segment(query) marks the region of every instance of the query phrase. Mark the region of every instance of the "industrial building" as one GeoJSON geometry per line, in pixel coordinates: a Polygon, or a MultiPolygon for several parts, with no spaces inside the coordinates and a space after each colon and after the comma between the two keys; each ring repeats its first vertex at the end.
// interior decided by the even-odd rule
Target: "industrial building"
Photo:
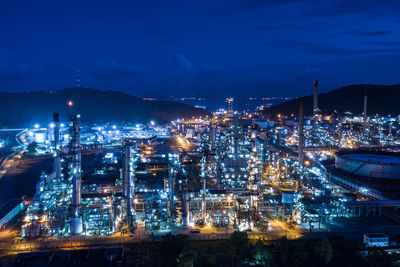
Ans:
{"type": "Polygon", "coordinates": [[[293,236],[298,237],[307,232],[331,228],[338,219],[366,216],[396,215],[400,203],[399,198],[400,158],[396,152],[400,147],[393,121],[382,118],[365,116],[367,108],[361,116],[324,114],[318,106],[318,82],[314,81],[313,115],[309,118],[304,112],[304,103],[300,99],[299,112],[290,116],[281,116],[274,121],[255,113],[233,111],[233,98],[228,99],[228,110],[216,112],[211,118],[180,119],[163,126],[152,123],[129,126],[124,125],[82,126],[80,115],[71,108],[68,127],[61,127],[58,114],[54,114],[54,127],[46,149],[53,153],[54,167],[52,173],[43,173],[37,185],[36,193],[26,211],[23,238],[79,236],[134,236],[140,234],[154,235],[202,228],[222,231],[245,230],[267,235],[277,225],[286,225],[293,236]]]}

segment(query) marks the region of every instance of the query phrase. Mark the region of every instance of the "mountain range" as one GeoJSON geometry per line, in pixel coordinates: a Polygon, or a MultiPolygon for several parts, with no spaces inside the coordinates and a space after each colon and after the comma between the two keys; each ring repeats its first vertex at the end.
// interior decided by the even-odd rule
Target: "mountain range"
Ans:
{"type": "Polygon", "coordinates": [[[64,89],[52,92],[46,91],[24,92],[20,93],[0,92],[0,128],[21,127],[32,127],[36,122],[46,127],[52,120],[52,115],[55,111],[60,113],[61,121],[67,121],[69,109],[67,105],[67,101],[73,101],[73,111],[80,114],[82,122],[88,124],[113,122],[128,123],[146,123],[152,120],[162,123],[179,118],[188,118],[194,116],[205,116],[211,114],[207,111],[190,105],[168,101],[150,101],[141,99],[131,95],[116,91],[104,91],[88,88],[78,88],[64,89]]]}
{"type": "MultiPolygon", "coordinates": [[[[364,94],[367,93],[367,114],[372,115],[378,114],[381,115],[400,115],[400,84],[390,85],[356,84],[358,85],[353,85],[345,86],[329,92],[319,94],[318,99],[318,106],[323,114],[331,114],[335,112],[342,113],[347,112],[351,112],[355,114],[361,114],[363,111],[364,94]]],[[[264,113],[273,115],[280,114],[290,115],[291,114],[298,114],[299,110],[299,97],[290,101],[270,107],[264,110],[264,113]]],[[[313,95],[304,96],[304,115],[311,115],[313,110],[313,95]]]]}

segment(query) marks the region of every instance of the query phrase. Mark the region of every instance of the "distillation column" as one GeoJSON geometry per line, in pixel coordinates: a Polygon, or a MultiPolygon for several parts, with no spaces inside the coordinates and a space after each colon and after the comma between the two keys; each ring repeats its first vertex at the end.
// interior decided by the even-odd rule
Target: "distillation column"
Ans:
{"type": "Polygon", "coordinates": [[[364,95],[363,110],[363,132],[364,134],[366,129],[367,115],[367,86],[366,86],[364,91],[364,95]]]}
{"type": "Polygon", "coordinates": [[[239,136],[238,123],[237,118],[235,118],[234,127],[234,159],[238,159],[239,157],[239,153],[238,149],[239,150],[238,146],[239,136]]]}
{"type": "Polygon", "coordinates": [[[313,105],[313,120],[314,128],[315,128],[317,124],[318,106],[318,80],[314,80],[314,88],[313,105]]]}
{"type": "Polygon", "coordinates": [[[302,175],[304,158],[304,150],[303,152],[304,144],[304,103],[303,98],[300,98],[299,103],[299,118],[298,143],[298,156],[300,172],[300,179],[302,179],[302,175]]]}
{"type": "Polygon", "coordinates": [[[209,143],[211,147],[211,151],[214,151],[215,149],[215,144],[216,132],[216,128],[211,125],[210,126],[209,141],[209,143]]]}
{"type": "Polygon", "coordinates": [[[54,170],[56,174],[56,178],[60,178],[61,176],[61,171],[60,152],[59,153],[60,145],[60,128],[59,117],[59,113],[54,113],[53,115],[54,125],[55,123],[54,132],[54,143],[55,151],[54,166],[54,170]]]}
{"type": "Polygon", "coordinates": [[[69,153],[71,158],[70,169],[70,174],[72,178],[73,191],[72,192],[71,211],[72,209],[71,220],[71,234],[76,235],[81,234],[83,230],[83,226],[82,217],[80,213],[81,197],[81,157],[80,134],[80,115],[75,115],[71,114],[70,117],[69,128],[70,136],[69,153]]]}
{"type": "Polygon", "coordinates": [[[206,205],[207,207],[206,198],[206,183],[205,164],[206,160],[204,156],[201,161],[201,171],[200,175],[202,184],[202,191],[201,210],[201,218],[203,222],[205,221],[206,213],[206,205]]]}
{"type": "Polygon", "coordinates": [[[175,193],[175,177],[174,164],[173,160],[172,155],[169,155],[168,166],[168,214],[169,226],[172,227],[172,225],[175,221],[175,201],[174,197],[175,193]]]}
{"type": "Polygon", "coordinates": [[[132,231],[135,229],[135,219],[133,206],[134,190],[134,176],[133,172],[134,166],[133,166],[135,160],[132,154],[133,148],[133,142],[125,142],[123,149],[123,184],[124,188],[125,208],[125,212],[124,216],[128,226],[129,230],[132,231]]]}

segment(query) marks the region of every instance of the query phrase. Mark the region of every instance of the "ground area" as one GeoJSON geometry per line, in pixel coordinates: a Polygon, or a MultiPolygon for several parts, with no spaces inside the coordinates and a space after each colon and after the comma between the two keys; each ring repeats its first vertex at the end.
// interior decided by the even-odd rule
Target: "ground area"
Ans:
{"type": "Polygon", "coordinates": [[[37,180],[39,181],[42,171],[49,172],[53,166],[53,159],[49,156],[33,157],[24,155],[19,158],[16,156],[9,160],[2,168],[7,170],[0,179],[0,205],[9,200],[15,198],[20,198],[24,196],[31,197],[35,194],[37,180]]]}
{"type": "Polygon", "coordinates": [[[350,239],[339,236],[331,236],[321,239],[311,239],[289,240],[285,238],[273,241],[268,241],[261,239],[249,239],[246,232],[235,232],[229,239],[212,241],[188,241],[184,235],[168,235],[158,242],[150,242],[130,244],[124,246],[51,251],[47,251],[6,256],[1,259],[2,266],[117,266],[389,266],[399,259],[399,255],[391,252],[397,249],[386,250],[373,248],[369,249],[362,246],[361,239],[350,239]]]}

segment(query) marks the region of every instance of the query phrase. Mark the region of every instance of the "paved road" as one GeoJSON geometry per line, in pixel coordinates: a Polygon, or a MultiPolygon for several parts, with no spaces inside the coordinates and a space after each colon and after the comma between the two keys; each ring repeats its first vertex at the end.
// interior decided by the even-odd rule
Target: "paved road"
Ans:
{"type": "Polygon", "coordinates": [[[36,187],[36,183],[40,178],[41,172],[44,170],[48,172],[53,168],[53,161],[50,156],[42,157],[36,157],[32,158],[19,155],[15,155],[5,163],[3,167],[0,171],[0,205],[13,198],[20,198],[25,195],[31,197],[34,195],[36,187]]]}

